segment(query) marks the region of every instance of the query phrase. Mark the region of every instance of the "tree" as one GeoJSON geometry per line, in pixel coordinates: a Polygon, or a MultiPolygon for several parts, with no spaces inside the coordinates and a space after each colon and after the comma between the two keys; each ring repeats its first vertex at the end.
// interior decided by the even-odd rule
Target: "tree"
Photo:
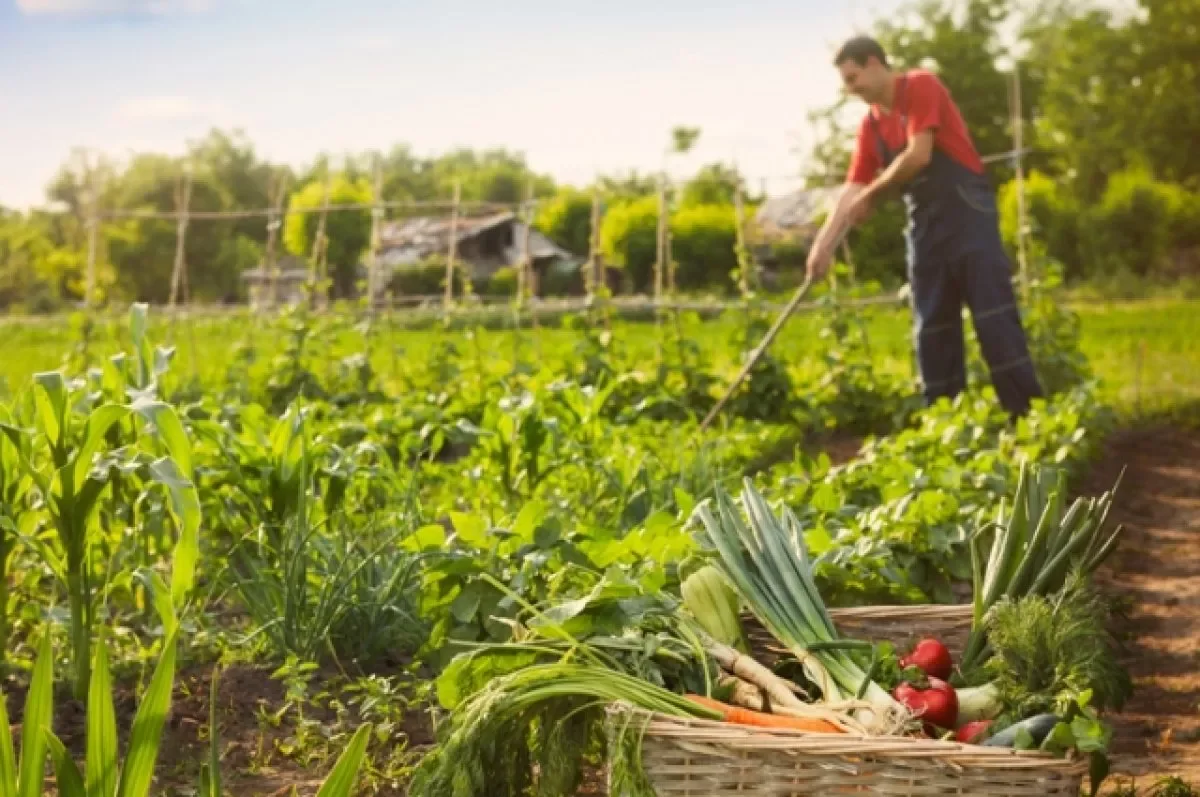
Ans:
{"type": "MultiPolygon", "coordinates": [[[[328,273],[333,281],[333,290],[336,297],[354,296],[358,265],[370,242],[371,219],[369,209],[332,210],[327,213],[325,231],[327,246],[325,254],[328,273]]],[[[290,209],[312,210],[317,212],[289,214],[284,225],[284,243],[289,252],[304,257],[311,255],[321,215],[319,211],[325,199],[325,179],[311,179],[290,197],[290,209]]],[[[333,205],[344,204],[368,205],[373,201],[372,187],[364,177],[352,182],[346,175],[340,174],[333,177],[330,183],[329,203],[333,205]]]]}
{"type": "Polygon", "coordinates": [[[601,249],[607,261],[625,270],[627,282],[635,292],[644,292],[650,288],[657,248],[658,200],[653,195],[618,203],[609,208],[601,225],[601,249]]]}
{"type": "Polygon", "coordinates": [[[682,207],[719,204],[732,205],[738,185],[743,182],[742,175],[734,168],[717,163],[702,167],[695,176],[684,185],[680,202],[682,207]]]}
{"type": "Polygon", "coordinates": [[[590,251],[592,200],[591,194],[572,188],[563,188],[558,191],[554,197],[540,206],[535,223],[536,228],[560,246],[577,255],[584,256],[590,251]]]}

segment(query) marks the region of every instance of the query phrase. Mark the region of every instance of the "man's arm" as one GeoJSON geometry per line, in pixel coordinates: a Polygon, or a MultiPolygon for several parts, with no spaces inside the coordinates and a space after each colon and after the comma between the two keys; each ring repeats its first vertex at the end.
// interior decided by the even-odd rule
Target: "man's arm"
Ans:
{"type": "Polygon", "coordinates": [[[932,159],[935,132],[931,129],[926,129],[911,138],[905,150],[893,160],[892,164],[864,189],[859,201],[872,205],[881,197],[894,188],[902,186],[918,174],[932,159]]]}

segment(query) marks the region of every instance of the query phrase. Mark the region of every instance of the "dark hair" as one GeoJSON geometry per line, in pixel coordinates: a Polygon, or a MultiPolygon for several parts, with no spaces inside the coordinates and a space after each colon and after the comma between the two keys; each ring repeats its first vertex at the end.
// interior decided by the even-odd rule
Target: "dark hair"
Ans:
{"type": "Polygon", "coordinates": [[[834,60],[834,65],[839,66],[847,60],[853,60],[860,66],[865,66],[868,59],[872,56],[876,57],[884,67],[888,66],[888,58],[882,46],[874,39],[868,36],[857,36],[847,41],[838,51],[834,60]]]}

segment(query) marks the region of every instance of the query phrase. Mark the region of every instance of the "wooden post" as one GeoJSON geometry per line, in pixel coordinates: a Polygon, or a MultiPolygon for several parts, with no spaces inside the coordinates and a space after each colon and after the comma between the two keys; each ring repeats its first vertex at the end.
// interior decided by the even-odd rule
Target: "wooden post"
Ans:
{"type": "MultiPolygon", "coordinates": [[[[533,190],[532,181],[526,185],[525,200],[522,215],[523,222],[522,241],[522,270],[525,276],[525,290],[530,301],[532,305],[538,293],[537,276],[533,268],[531,248],[531,234],[534,221],[533,190]]],[[[536,324],[536,312],[534,318],[536,324]]]]}
{"type": "Polygon", "coordinates": [[[1029,301],[1029,270],[1025,236],[1027,224],[1022,151],[1024,118],[1021,96],[1021,84],[1018,59],[1014,58],[1013,63],[1012,111],[1014,155],[1015,162],[1017,202],[1017,240],[1019,273],[1023,299],[1029,301]]]}
{"type": "Polygon", "coordinates": [[[743,297],[747,297],[750,292],[750,281],[752,265],[746,243],[744,228],[744,201],[740,178],[735,184],[734,204],[735,212],[735,256],[739,265],[739,289],[743,297]]]}
{"type": "Polygon", "coordinates": [[[376,299],[379,288],[378,284],[379,274],[378,262],[382,223],[384,215],[382,165],[380,158],[377,154],[374,162],[373,187],[374,200],[372,210],[372,227],[371,231],[367,281],[368,309],[370,313],[374,314],[376,299]]]}
{"type": "Polygon", "coordinates": [[[95,295],[97,244],[99,222],[98,215],[98,188],[96,176],[85,154],[85,175],[87,198],[87,254],[84,303],[86,308],[90,309],[94,307],[95,295]]]}
{"type": "Polygon", "coordinates": [[[588,300],[592,299],[598,288],[604,286],[600,260],[600,199],[598,187],[593,189],[591,216],[590,221],[589,256],[585,272],[585,288],[588,300]]]}
{"type": "Polygon", "coordinates": [[[455,180],[454,184],[448,247],[445,278],[444,299],[444,311],[448,313],[453,300],[453,280],[457,250],[458,226],[459,209],[461,198],[461,184],[459,180],[455,180]]]}
{"type": "Polygon", "coordinates": [[[277,172],[272,174],[268,188],[269,199],[271,206],[268,214],[266,247],[264,257],[264,267],[269,284],[267,295],[267,300],[272,308],[278,304],[278,265],[275,255],[277,238],[282,224],[282,207],[284,199],[287,179],[285,173],[277,172]]]}
{"type": "Polygon", "coordinates": [[[665,175],[660,178],[658,197],[658,217],[656,251],[656,260],[654,272],[654,304],[657,309],[661,301],[664,288],[665,268],[667,255],[666,250],[666,237],[668,217],[666,203],[665,175]]]}
{"type": "Polygon", "coordinates": [[[322,203],[317,232],[314,238],[310,267],[310,280],[314,292],[310,299],[313,306],[324,307],[326,297],[321,295],[327,268],[327,238],[326,234],[327,218],[331,195],[332,165],[327,163],[322,203]]]}
{"type": "Polygon", "coordinates": [[[177,237],[175,257],[169,301],[169,306],[174,308],[185,289],[185,272],[186,268],[185,245],[188,222],[188,210],[192,187],[192,165],[189,160],[183,167],[183,173],[177,180],[175,196],[177,219],[177,237]]]}

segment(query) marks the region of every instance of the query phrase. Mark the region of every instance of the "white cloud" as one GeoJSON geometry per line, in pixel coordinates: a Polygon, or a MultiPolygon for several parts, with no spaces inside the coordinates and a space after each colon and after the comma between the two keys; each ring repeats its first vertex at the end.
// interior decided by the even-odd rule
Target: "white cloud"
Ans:
{"type": "Polygon", "coordinates": [[[117,109],[117,116],[128,121],[171,122],[192,121],[200,119],[209,119],[220,114],[222,108],[218,105],[205,103],[185,96],[148,96],[128,99],[120,104],[117,109]]]}
{"type": "Polygon", "coordinates": [[[136,14],[163,15],[177,13],[195,13],[208,11],[212,8],[213,0],[17,0],[17,8],[27,15],[91,15],[136,14]]]}

